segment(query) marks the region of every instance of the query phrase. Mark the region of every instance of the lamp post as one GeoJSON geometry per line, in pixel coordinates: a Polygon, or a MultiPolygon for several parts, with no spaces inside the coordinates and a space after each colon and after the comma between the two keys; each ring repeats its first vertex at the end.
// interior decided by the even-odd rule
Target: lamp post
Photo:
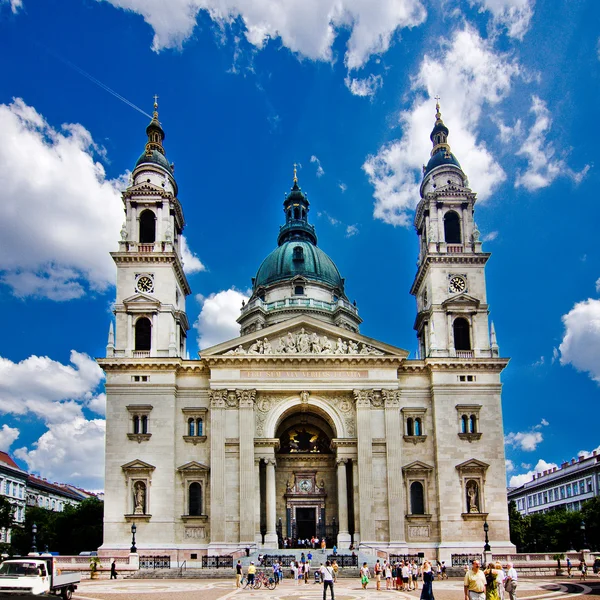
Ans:
{"type": "Polygon", "coordinates": [[[580,527],[582,534],[582,538],[583,542],[582,551],[587,548],[586,531],[586,527],[585,522],[586,521],[582,520],[580,526],[580,527]]]}
{"type": "Polygon", "coordinates": [[[135,543],[135,536],[137,528],[136,527],[135,523],[133,523],[131,527],[132,539],[132,545],[130,551],[132,553],[137,553],[137,549],[135,543]]]}
{"type": "Polygon", "coordinates": [[[489,526],[486,519],[484,523],[483,527],[485,535],[485,539],[484,552],[490,552],[491,548],[489,542],[488,534],[489,530],[489,526]]]}
{"type": "Polygon", "coordinates": [[[33,553],[37,553],[36,540],[37,529],[37,525],[33,522],[32,529],[32,541],[31,552],[33,553]]]}

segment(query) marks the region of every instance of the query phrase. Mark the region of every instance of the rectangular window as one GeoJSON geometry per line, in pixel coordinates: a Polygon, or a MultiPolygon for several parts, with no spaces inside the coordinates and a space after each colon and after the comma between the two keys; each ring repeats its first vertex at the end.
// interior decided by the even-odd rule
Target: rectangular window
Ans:
{"type": "Polygon", "coordinates": [[[579,482],[579,492],[580,494],[584,494],[585,492],[585,483],[583,480],[579,482]]]}
{"type": "Polygon", "coordinates": [[[567,484],[566,487],[566,492],[567,498],[570,498],[572,495],[572,491],[571,484],[567,484]]]}
{"type": "Polygon", "coordinates": [[[530,495],[528,498],[528,507],[532,507],[532,498],[530,495]]]}
{"type": "Polygon", "coordinates": [[[563,485],[560,489],[560,495],[561,499],[564,499],[565,497],[565,488],[563,485]]]}
{"type": "Polygon", "coordinates": [[[543,497],[543,501],[544,503],[548,503],[548,492],[544,492],[543,497]]]}
{"type": "Polygon", "coordinates": [[[586,480],[587,492],[590,493],[593,491],[592,478],[587,478],[586,480]]]}

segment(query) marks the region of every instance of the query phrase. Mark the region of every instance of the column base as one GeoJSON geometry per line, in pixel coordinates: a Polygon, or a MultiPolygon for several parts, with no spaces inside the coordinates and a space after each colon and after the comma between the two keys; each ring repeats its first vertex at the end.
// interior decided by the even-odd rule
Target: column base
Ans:
{"type": "Polygon", "coordinates": [[[338,553],[341,549],[345,549],[349,547],[351,541],[351,537],[349,533],[347,532],[339,532],[337,537],[337,541],[338,553]]]}
{"type": "Polygon", "coordinates": [[[264,548],[274,549],[278,549],[278,537],[276,533],[267,533],[265,536],[265,540],[263,545],[261,546],[264,548]]]}

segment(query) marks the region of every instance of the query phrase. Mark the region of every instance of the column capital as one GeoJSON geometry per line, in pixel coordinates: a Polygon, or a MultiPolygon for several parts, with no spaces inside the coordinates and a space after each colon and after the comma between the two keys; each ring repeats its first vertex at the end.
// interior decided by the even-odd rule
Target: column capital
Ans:
{"type": "Polygon", "coordinates": [[[271,465],[276,466],[276,459],[273,457],[267,457],[263,458],[265,464],[267,465],[271,465]]]}
{"type": "Polygon", "coordinates": [[[227,394],[228,394],[227,390],[209,390],[210,408],[225,408],[226,404],[227,394]]]}
{"type": "Polygon", "coordinates": [[[240,409],[241,408],[253,408],[254,406],[256,395],[256,389],[236,389],[236,394],[240,409]]]}
{"type": "Polygon", "coordinates": [[[400,406],[400,390],[385,390],[385,389],[381,391],[384,402],[384,408],[396,408],[400,406]]]}
{"type": "Polygon", "coordinates": [[[374,397],[374,390],[354,390],[353,392],[355,401],[357,408],[369,408],[371,404],[374,397]]]}
{"type": "Polygon", "coordinates": [[[347,458],[343,458],[340,457],[336,458],[336,465],[338,466],[345,465],[350,460],[347,458]]]}

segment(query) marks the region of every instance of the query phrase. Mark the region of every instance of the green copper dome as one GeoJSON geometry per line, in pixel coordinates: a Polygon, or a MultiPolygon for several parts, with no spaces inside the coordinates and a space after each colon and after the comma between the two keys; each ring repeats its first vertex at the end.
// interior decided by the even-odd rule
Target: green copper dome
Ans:
{"type": "Polygon", "coordinates": [[[336,266],[330,257],[310,241],[300,240],[290,240],[284,242],[266,257],[259,268],[253,283],[254,289],[278,282],[291,279],[296,276],[301,276],[324,283],[338,289],[343,292],[344,282],[336,266]]]}
{"type": "Polygon", "coordinates": [[[164,168],[171,173],[171,167],[169,162],[164,154],[153,148],[149,153],[145,151],[139,158],[136,163],[135,167],[137,168],[140,164],[151,163],[156,164],[164,168]]]}

